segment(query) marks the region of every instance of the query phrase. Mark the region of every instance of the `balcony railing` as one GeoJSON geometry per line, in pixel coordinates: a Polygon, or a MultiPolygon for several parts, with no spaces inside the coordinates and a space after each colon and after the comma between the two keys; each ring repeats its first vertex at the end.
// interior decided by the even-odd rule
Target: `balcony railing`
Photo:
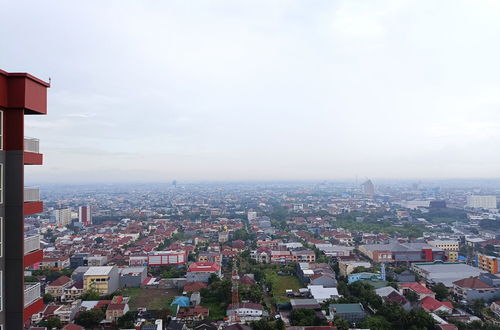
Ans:
{"type": "Polygon", "coordinates": [[[24,190],[24,202],[33,202],[40,201],[40,191],[38,187],[25,187],[24,190]]]}
{"type": "Polygon", "coordinates": [[[40,249],[40,237],[39,235],[35,235],[33,236],[25,237],[24,240],[24,254],[27,254],[40,249]]]}
{"type": "Polygon", "coordinates": [[[24,151],[28,152],[39,153],[39,139],[34,138],[24,137],[24,151]]]}
{"type": "Polygon", "coordinates": [[[26,307],[38,299],[41,298],[41,290],[40,283],[25,283],[24,288],[24,307],[26,307]]]}

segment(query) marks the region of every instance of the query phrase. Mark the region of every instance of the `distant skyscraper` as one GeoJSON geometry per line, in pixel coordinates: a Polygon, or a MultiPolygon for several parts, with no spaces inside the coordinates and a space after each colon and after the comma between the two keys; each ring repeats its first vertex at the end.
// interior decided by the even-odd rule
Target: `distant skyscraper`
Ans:
{"type": "Polygon", "coordinates": [[[469,195],[471,196],[467,196],[467,202],[466,206],[472,208],[497,209],[497,200],[496,196],[492,195],[482,195],[484,196],[478,195],[469,195]]]}
{"type": "Polygon", "coordinates": [[[54,211],[54,215],[56,219],[56,225],[60,227],[68,225],[71,221],[71,208],[67,208],[63,209],[59,209],[54,211]]]}
{"type": "Polygon", "coordinates": [[[177,185],[177,181],[175,180],[172,181],[172,186],[175,188],[177,185]]]}
{"type": "Polygon", "coordinates": [[[371,180],[368,179],[368,180],[363,183],[362,184],[363,193],[368,196],[373,197],[375,194],[375,189],[374,185],[371,180]]]}
{"type": "Polygon", "coordinates": [[[85,206],[80,206],[79,209],[79,222],[83,224],[85,226],[92,224],[92,213],[91,206],[89,205],[85,206]]]}

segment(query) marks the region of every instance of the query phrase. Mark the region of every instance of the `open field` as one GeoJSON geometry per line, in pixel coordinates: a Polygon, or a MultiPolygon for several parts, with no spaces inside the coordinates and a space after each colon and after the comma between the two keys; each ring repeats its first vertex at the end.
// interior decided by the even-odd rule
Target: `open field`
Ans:
{"type": "Polygon", "coordinates": [[[278,275],[275,270],[271,269],[265,270],[265,275],[266,281],[271,284],[271,289],[272,295],[275,299],[277,303],[286,302],[290,300],[286,295],[286,290],[289,289],[296,291],[302,287],[300,282],[298,278],[294,276],[288,275],[278,275]]]}
{"type": "Polygon", "coordinates": [[[158,289],[130,288],[126,288],[119,291],[118,294],[130,297],[129,305],[131,310],[135,310],[140,307],[145,307],[149,310],[158,310],[164,308],[169,308],[171,302],[174,297],[180,294],[178,290],[174,289],[158,289]]]}

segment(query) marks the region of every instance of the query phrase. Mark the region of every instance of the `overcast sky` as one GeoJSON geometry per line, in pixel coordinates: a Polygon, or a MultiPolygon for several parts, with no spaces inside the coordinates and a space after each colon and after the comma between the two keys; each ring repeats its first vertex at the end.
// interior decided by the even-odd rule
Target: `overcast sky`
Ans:
{"type": "Polygon", "coordinates": [[[26,179],[35,182],[215,180],[331,179],[378,178],[500,178],[500,1],[435,1],[374,1],[291,1],[143,1],[12,1],[0,0],[2,16],[0,23],[0,69],[31,73],[45,80],[52,77],[47,116],[32,116],[26,120],[25,135],[40,138],[45,166],[30,167],[26,179]]]}

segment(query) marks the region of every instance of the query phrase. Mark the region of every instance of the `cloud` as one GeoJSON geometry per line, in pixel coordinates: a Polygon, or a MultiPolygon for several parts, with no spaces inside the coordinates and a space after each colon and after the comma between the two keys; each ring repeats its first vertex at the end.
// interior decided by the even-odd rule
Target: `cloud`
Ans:
{"type": "Polygon", "coordinates": [[[0,34],[7,46],[0,54],[0,63],[7,71],[27,71],[42,78],[52,77],[48,116],[33,116],[26,119],[26,134],[40,138],[47,165],[30,171],[29,179],[74,181],[141,178],[156,179],[284,179],[376,177],[433,177],[450,175],[462,177],[500,175],[493,165],[487,168],[475,160],[490,156],[492,146],[499,138],[499,68],[500,46],[491,41],[500,33],[499,8],[492,3],[463,1],[247,1],[165,2],[143,1],[86,1],[78,4],[53,1],[1,2],[7,13],[0,24],[0,34]],[[25,23],[20,27],[16,21],[21,14],[25,23]],[[474,148],[474,161],[469,158],[469,148],[474,148]]]}

